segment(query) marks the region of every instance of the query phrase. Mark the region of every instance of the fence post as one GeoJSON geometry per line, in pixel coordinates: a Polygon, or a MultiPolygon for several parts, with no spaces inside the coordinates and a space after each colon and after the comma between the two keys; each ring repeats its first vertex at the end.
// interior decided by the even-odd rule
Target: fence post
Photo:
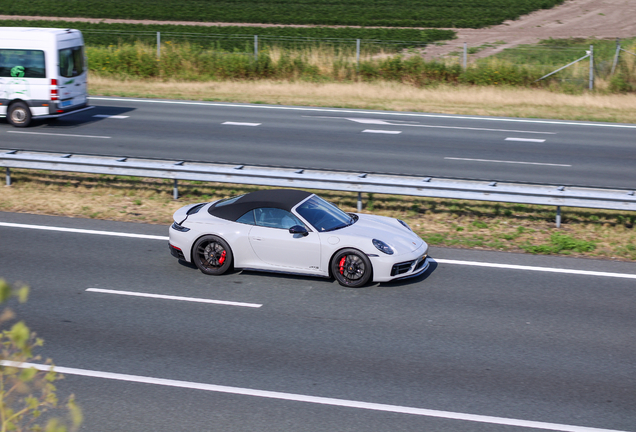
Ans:
{"type": "Polygon", "coordinates": [[[466,70],[467,66],[467,44],[465,41],[463,51],[463,69],[466,70]]]}
{"type": "Polygon", "coordinates": [[[557,206],[556,219],[556,227],[559,228],[560,228],[561,224],[561,207],[559,206],[557,206]]]}
{"type": "Polygon", "coordinates": [[[254,55],[255,61],[257,60],[258,56],[258,36],[256,35],[254,35],[254,55]]]}
{"type": "Polygon", "coordinates": [[[362,211],[362,197],[361,192],[358,192],[357,207],[357,211],[360,212],[362,211]]]}
{"type": "Polygon", "coordinates": [[[160,47],[161,41],[160,32],[157,32],[157,58],[160,58],[160,47]]]}
{"type": "Polygon", "coordinates": [[[11,186],[11,177],[10,168],[8,167],[6,167],[6,186],[11,186]]]}
{"type": "Polygon", "coordinates": [[[618,62],[621,48],[620,38],[616,38],[616,50],[612,67],[611,71],[611,75],[614,75],[618,62]]]}
{"type": "Polygon", "coordinates": [[[357,39],[356,42],[356,56],[357,68],[357,72],[359,72],[360,66],[360,39],[357,39]]]}
{"type": "Polygon", "coordinates": [[[179,195],[178,190],[178,180],[176,179],[174,179],[173,188],[173,198],[174,200],[178,200],[179,195]]]}
{"type": "Polygon", "coordinates": [[[594,62],[593,45],[590,45],[590,61],[589,82],[589,90],[593,90],[594,86],[594,62]]]}

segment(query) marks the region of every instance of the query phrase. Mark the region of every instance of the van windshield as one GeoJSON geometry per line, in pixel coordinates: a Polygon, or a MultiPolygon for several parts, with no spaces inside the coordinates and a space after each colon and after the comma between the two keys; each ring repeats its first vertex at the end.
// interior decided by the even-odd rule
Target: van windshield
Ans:
{"type": "Polygon", "coordinates": [[[59,50],[59,70],[60,76],[68,78],[79,76],[84,72],[84,50],[82,45],[77,47],[67,48],[59,50]]]}
{"type": "Polygon", "coordinates": [[[27,50],[5,49],[0,49],[0,77],[23,78],[45,78],[45,61],[44,52],[40,50],[27,50]]]}

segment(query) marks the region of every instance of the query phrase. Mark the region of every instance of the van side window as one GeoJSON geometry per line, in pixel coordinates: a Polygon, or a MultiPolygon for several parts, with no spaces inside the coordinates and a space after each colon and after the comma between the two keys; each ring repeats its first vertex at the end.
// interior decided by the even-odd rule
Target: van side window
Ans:
{"type": "Polygon", "coordinates": [[[59,74],[63,77],[69,78],[81,75],[84,71],[84,50],[82,46],[62,49],[59,50],[59,74]]]}
{"type": "Polygon", "coordinates": [[[27,50],[5,49],[0,49],[0,77],[23,78],[46,78],[44,51],[38,50],[27,50]]]}

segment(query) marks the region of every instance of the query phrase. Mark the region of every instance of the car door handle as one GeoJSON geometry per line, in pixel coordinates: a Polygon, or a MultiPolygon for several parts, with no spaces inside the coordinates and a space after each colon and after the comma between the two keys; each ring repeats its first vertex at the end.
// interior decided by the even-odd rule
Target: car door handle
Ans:
{"type": "Polygon", "coordinates": [[[262,238],[260,237],[254,237],[253,235],[252,240],[257,241],[262,241],[262,238]]]}

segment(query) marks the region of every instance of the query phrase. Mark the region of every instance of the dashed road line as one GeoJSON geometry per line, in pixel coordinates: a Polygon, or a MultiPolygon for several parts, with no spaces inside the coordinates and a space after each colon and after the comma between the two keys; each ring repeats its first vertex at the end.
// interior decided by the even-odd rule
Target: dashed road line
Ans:
{"type": "Polygon", "coordinates": [[[472,127],[450,126],[434,125],[418,124],[412,121],[390,120],[373,119],[363,118],[348,118],[329,116],[301,116],[307,118],[321,118],[342,120],[346,120],[364,124],[371,124],[395,126],[406,127],[442,129],[464,130],[479,131],[494,132],[517,133],[531,134],[556,135],[556,132],[538,131],[514,130],[502,129],[484,128],[472,127]]]}
{"type": "Polygon", "coordinates": [[[89,288],[85,291],[99,293],[120,295],[140,297],[170,300],[205,303],[254,308],[259,308],[263,306],[262,304],[247,303],[217,300],[197,298],[177,296],[145,293],[95,288],[89,288]]]}
{"type": "Polygon", "coordinates": [[[238,122],[232,122],[228,121],[221,124],[225,125],[229,125],[244,126],[250,126],[252,127],[259,126],[263,123],[256,123],[238,122]]]}
{"type": "Polygon", "coordinates": [[[129,116],[119,115],[112,115],[100,114],[96,114],[98,115],[93,115],[94,118],[98,118],[117,119],[124,119],[129,118],[129,116]]]}
{"type": "Polygon", "coordinates": [[[398,134],[402,133],[402,131],[382,130],[381,130],[366,129],[361,132],[366,133],[385,134],[398,134]]]}
{"type": "Polygon", "coordinates": [[[545,139],[538,139],[522,138],[508,137],[504,140],[507,141],[526,142],[542,143],[546,141],[545,139]]]}

